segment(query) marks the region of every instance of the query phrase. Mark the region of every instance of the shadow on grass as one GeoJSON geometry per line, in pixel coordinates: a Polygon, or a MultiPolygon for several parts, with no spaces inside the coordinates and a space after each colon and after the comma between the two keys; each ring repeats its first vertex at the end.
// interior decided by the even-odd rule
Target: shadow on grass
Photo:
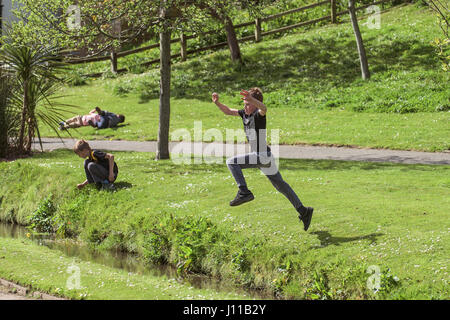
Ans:
{"type": "Polygon", "coordinates": [[[133,187],[133,185],[131,183],[123,181],[118,181],[120,182],[114,182],[114,185],[117,190],[124,189],[128,189],[133,187]]]}
{"type": "Polygon", "coordinates": [[[193,159],[191,159],[191,164],[176,164],[171,161],[173,160],[158,160],[158,165],[150,168],[146,168],[140,172],[145,174],[149,174],[160,173],[174,175],[194,174],[224,172],[229,172],[224,159],[222,164],[213,163],[207,164],[195,164],[193,159]]]}
{"type": "Polygon", "coordinates": [[[123,127],[125,127],[129,125],[129,123],[124,123],[126,124],[118,124],[117,126],[109,128],[104,128],[107,129],[111,129],[115,131],[123,127]]]}
{"type": "MultiPolygon", "coordinates": [[[[335,237],[331,235],[328,231],[317,231],[315,232],[310,233],[316,235],[317,235],[320,242],[320,248],[325,247],[332,245],[339,246],[340,244],[350,242],[364,240],[369,240],[371,244],[376,243],[378,237],[385,235],[382,233],[373,233],[368,235],[351,237],[335,237]]],[[[313,246],[314,247],[310,247],[310,249],[318,248],[313,246]]]]}
{"type": "Polygon", "coordinates": [[[421,164],[391,163],[387,162],[354,161],[332,160],[316,160],[294,159],[281,159],[279,165],[279,169],[282,174],[284,170],[298,171],[319,170],[380,170],[392,168],[398,169],[404,171],[409,171],[413,170],[418,171],[432,171],[437,168],[431,165],[421,164]]]}

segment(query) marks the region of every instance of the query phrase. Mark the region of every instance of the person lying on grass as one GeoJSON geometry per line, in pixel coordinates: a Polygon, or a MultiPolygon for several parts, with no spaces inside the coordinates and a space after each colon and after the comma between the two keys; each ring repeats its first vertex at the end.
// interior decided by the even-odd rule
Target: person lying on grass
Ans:
{"type": "Polygon", "coordinates": [[[117,114],[110,112],[106,111],[102,111],[99,107],[97,107],[90,111],[88,115],[78,115],[66,120],[59,123],[59,130],[65,130],[71,128],[78,128],[84,126],[91,126],[100,129],[116,127],[119,123],[123,123],[125,120],[125,116],[121,114],[117,114]]]}
{"type": "Polygon", "coordinates": [[[87,178],[84,182],[77,185],[77,189],[81,189],[91,183],[95,183],[98,189],[107,190],[114,190],[115,188],[113,183],[116,179],[118,174],[118,167],[114,160],[114,156],[111,154],[103,152],[99,150],[92,150],[88,143],[84,140],[78,140],[73,147],[74,152],[80,157],[85,159],[84,164],[85,173],[87,178]]]}
{"type": "Polygon", "coordinates": [[[283,179],[276,165],[275,160],[266,141],[266,118],[267,108],[263,101],[262,91],[258,88],[253,88],[249,90],[241,90],[240,94],[243,96],[244,108],[239,110],[230,108],[219,101],[219,95],[216,93],[212,93],[212,100],[225,115],[238,116],[242,117],[245,132],[252,152],[247,154],[240,155],[227,159],[226,163],[236,182],[239,189],[235,198],[230,203],[231,206],[236,206],[253,200],[254,196],[247,186],[242,170],[246,168],[259,168],[267,177],[276,189],[288,199],[297,211],[299,215],[299,219],[303,222],[305,231],[308,230],[314,209],[311,207],[305,207],[290,186],[283,179]]]}

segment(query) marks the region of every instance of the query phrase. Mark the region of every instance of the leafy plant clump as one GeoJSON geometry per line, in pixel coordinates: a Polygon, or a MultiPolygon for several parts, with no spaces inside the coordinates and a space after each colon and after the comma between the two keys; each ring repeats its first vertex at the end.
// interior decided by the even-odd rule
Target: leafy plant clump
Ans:
{"type": "Polygon", "coordinates": [[[54,230],[54,216],[57,209],[52,200],[52,195],[49,196],[42,200],[39,205],[37,209],[33,213],[30,218],[29,228],[39,233],[52,233],[54,230]]]}
{"type": "Polygon", "coordinates": [[[81,73],[76,70],[67,75],[65,82],[70,86],[79,86],[86,85],[88,82],[87,77],[81,73]]]}

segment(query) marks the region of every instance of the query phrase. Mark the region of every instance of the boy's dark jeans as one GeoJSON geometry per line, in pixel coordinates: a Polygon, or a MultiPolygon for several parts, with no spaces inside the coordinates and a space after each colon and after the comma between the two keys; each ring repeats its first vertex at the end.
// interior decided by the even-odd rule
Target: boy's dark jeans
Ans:
{"type": "Polygon", "coordinates": [[[98,128],[101,129],[113,127],[116,127],[119,121],[117,115],[111,112],[105,111],[101,111],[100,116],[100,120],[97,125],[98,128]]]}
{"type": "Polygon", "coordinates": [[[270,152],[263,152],[261,153],[253,152],[246,154],[240,155],[227,159],[227,165],[235,180],[239,188],[246,187],[246,182],[242,170],[246,168],[259,168],[266,176],[277,190],[287,198],[296,209],[300,208],[302,204],[298,197],[291,187],[283,179],[276,165],[274,158],[270,152]]]}
{"type": "MultiPolygon", "coordinates": [[[[86,177],[89,183],[100,183],[104,181],[104,180],[108,180],[109,176],[109,171],[101,165],[94,162],[88,159],[86,159],[84,163],[84,167],[86,175],[86,177]]],[[[114,175],[114,179],[116,179],[117,175],[114,175]]]]}

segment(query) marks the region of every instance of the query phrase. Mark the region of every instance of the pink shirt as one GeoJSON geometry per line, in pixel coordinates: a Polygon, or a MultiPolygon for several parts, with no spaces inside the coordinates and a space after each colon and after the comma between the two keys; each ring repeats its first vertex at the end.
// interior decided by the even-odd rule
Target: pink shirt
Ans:
{"type": "Polygon", "coordinates": [[[87,122],[92,121],[95,126],[100,120],[100,115],[95,113],[91,113],[88,115],[83,115],[82,118],[82,122],[84,126],[88,126],[90,124],[87,122]]]}

